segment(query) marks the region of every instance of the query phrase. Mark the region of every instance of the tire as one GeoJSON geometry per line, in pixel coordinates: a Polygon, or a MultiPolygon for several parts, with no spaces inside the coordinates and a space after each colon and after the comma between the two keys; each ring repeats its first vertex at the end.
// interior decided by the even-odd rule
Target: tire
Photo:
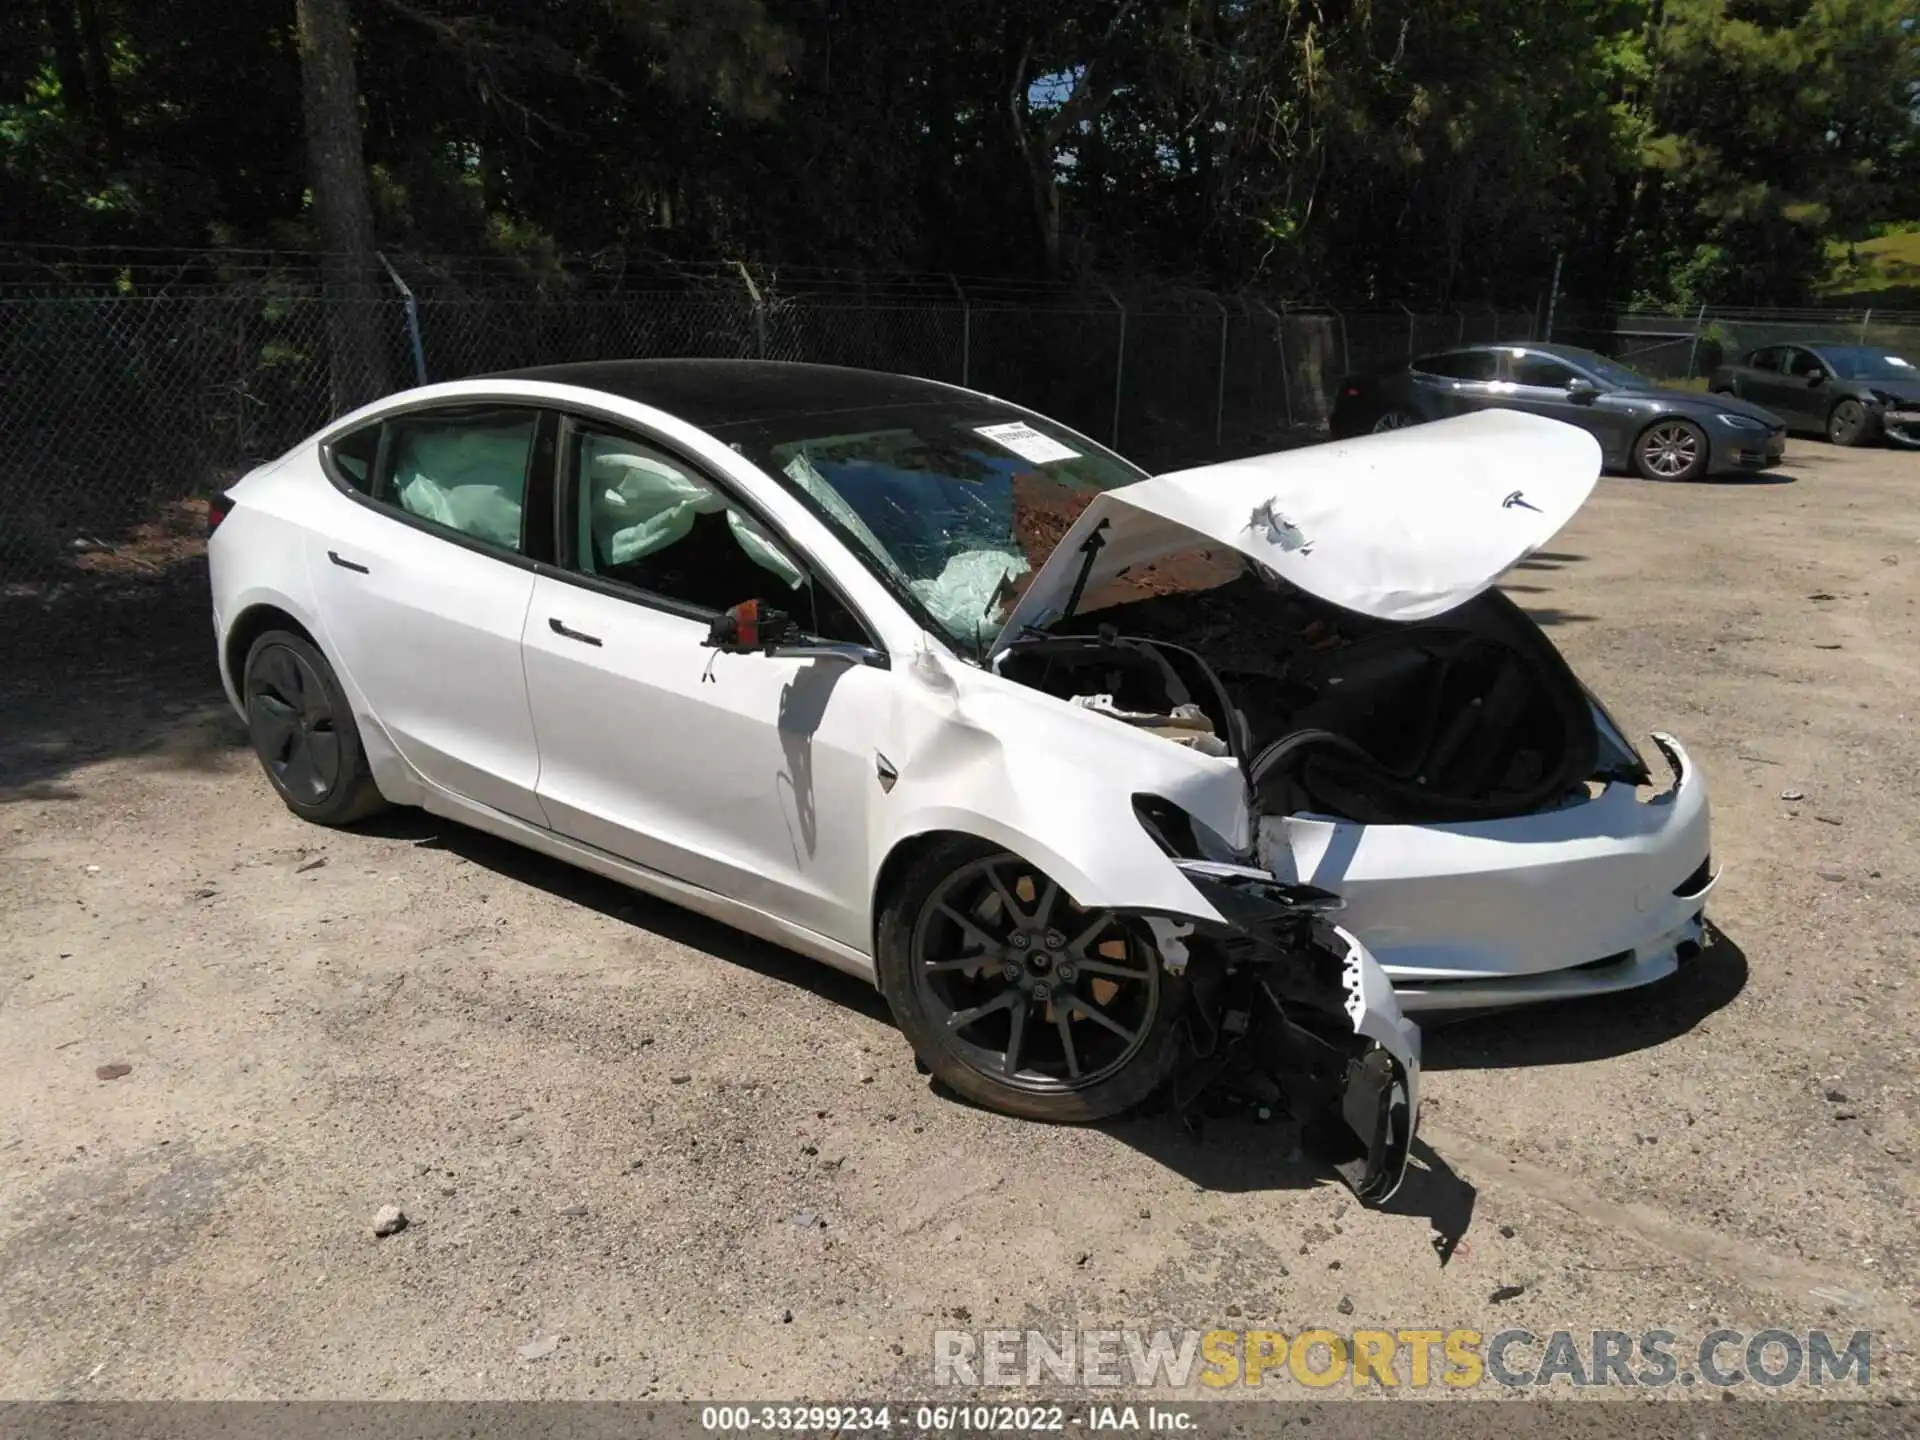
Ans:
{"type": "Polygon", "coordinates": [[[1704,474],[1709,461],[1708,442],[1705,432],[1692,422],[1674,416],[1654,421],[1635,439],[1632,456],[1636,471],[1646,480],[1683,482],[1694,480],[1704,474]]]}
{"type": "Polygon", "coordinates": [[[241,687],[252,745],[269,780],[288,808],[302,819],[325,826],[346,826],[385,807],[366,760],[348,701],[328,661],[310,641],[290,631],[276,630],[263,633],[250,647],[242,670],[241,687]]]}
{"type": "Polygon", "coordinates": [[[989,1109],[1044,1122],[1083,1123],[1109,1118],[1140,1104],[1165,1081],[1181,1050],[1177,1020],[1187,998],[1184,979],[1165,972],[1146,932],[1106,912],[1083,911],[1037,868],[992,844],[955,836],[933,846],[910,864],[883,903],[877,937],[879,979],[895,1018],[923,1065],[952,1091],[989,1109]],[[974,1015],[955,1026],[953,1016],[974,1015]]]}
{"type": "Polygon", "coordinates": [[[1384,433],[1409,427],[1420,423],[1419,417],[1411,412],[1402,409],[1394,408],[1383,412],[1375,419],[1370,427],[1370,433],[1384,433]]]}
{"type": "Polygon", "coordinates": [[[1864,405],[1856,399],[1843,398],[1832,407],[1826,421],[1826,437],[1833,445],[1852,448],[1865,444],[1872,434],[1871,418],[1864,405]]]}

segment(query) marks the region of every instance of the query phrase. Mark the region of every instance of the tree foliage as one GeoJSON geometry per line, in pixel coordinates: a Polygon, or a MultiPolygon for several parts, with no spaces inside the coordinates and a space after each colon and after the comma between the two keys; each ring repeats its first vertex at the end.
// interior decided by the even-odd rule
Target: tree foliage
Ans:
{"type": "MultiPolygon", "coordinates": [[[[1905,0],[1148,0],[374,0],[332,0],[348,15],[374,232],[389,247],[539,256],[603,250],[1014,274],[1141,271],[1236,283],[1259,277],[1292,294],[1351,303],[1462,304],[1535,292],[1562,252],[1571,285],[1595,298],[1793,302],[1822,268],[1825,242],[1914,218],[1920,36],[1905,0]]],[[[307,144],[295,0],[17,0],[0,18],[0,241],[318,246],[325,231],[307,144]]]]}

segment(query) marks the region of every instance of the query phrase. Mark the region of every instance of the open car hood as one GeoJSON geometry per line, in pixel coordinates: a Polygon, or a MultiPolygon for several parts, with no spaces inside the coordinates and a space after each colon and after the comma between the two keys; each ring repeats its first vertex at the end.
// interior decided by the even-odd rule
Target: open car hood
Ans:
{"type": "Polygon", "coordinates": [[[1520,412],[1493,410],[1380,434],[1165,474],[1097,495],[1066,533],[1007,617],[994,650],[1063,615],[1076,591],[1207,541],[1229,545],[1307,593],[1350,610],[1388,621],[1418,621],[1444,613],[1473,598],[1557,533],[1583,504],[1598,478],[1602,451],[1593,436],[1572,425],[1520,412]]]}

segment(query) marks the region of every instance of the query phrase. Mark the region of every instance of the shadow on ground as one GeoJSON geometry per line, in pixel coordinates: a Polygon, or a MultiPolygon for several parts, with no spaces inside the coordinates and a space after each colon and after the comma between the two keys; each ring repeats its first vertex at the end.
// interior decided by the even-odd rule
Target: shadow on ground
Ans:
{"type": "Polygon", "coordinates": [[[123,757],[151,757],[157,765],[182,769],[212,769],[245,746],[245,731],[224,700],[215,661],[204,561],[196,556],[150,575],[89,577],[68,586],[0,594],[0,748],[0,803],[74,798],[69,776],[80,766],[123,757]]]}
{"type": "MultiPolygon", "coordinates": [[[[445,851],[514,883],[522,884],[612,918],[648,934],[708,955],[891,1024],[887,1005],[873,985],[817,961],[600,876],[458,823],[412,808],[387,811],[354,827],[356,832],[409,841],[422,849],[445,851]]],[[[273,803],[263,789],[262,803],[273,803]]]]}
{"type": "Polygon", "coordinates": [[[1711,487],[1784,486],[1798,483],[1799,477],[1793,473],[1778,471],[1709,475],[1685,483],[1711,487]]]}
{"type": "Polygon", "coordinates": [[[1742,948],[1711,924],[1703,951],[1669,978],[1642,989],[1491,1014],[1447,1023],[1436,1016],[1423,1020],[1423,1068],[1429,1071],[1513,1068],[1585,1063],[1656,1047],[1685,1035],[1737,997],[1748,982],[1749,966],[1742,948]]]}

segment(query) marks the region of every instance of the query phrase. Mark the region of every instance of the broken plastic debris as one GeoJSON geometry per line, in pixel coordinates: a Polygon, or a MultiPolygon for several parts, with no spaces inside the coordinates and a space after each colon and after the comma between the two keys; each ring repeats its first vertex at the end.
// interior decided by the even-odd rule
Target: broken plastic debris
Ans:
{"type": "Polygon", "coordinates": [[[1127,711],[1119,709],[1110,693],[1073,696],[1070,704],[1116,719],[1183,746],[1211,756],[1223,758],[1231,754],[1230,746],[1215,733],[1211,721],[1197,705],[1186,703],[1174,707],[1167,713],[1127,711]]]}
{"type": "Polygon", "coordinates": [[[1285,551],[1298,551],[1311,554],[1312,546],[1303,533],[1291,520],[1276,511],[1274,499],[1270,499],[1253,508],[1247,528],[1264,534],[1269,541],[1285,551]]]}

